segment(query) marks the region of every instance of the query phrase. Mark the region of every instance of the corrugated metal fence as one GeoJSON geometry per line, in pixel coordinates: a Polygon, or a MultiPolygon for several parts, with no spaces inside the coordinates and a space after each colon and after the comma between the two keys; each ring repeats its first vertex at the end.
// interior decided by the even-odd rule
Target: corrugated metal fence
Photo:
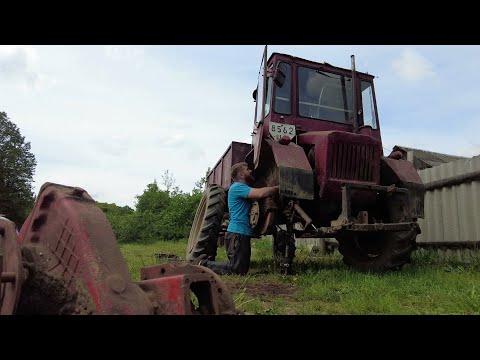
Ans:
{"type": "MultiPolygon", "coordinates": [[[[443,243],[454,242],[480,242],[480,180],[475,180],[456,185],[427,190],[425,196],[425,219],[418,219],[422,232],[417,238],[417,243],[430,243],[439,242],[443,243]]],[[[457,161],[418,171],[424,184],[480,171],[480,155],[470,159],[457,161]]]]}

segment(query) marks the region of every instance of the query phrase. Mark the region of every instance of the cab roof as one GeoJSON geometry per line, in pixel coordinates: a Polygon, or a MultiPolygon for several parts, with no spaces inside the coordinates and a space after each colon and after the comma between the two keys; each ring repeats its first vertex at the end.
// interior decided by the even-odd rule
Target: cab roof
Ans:
{"type": "MultiPolygon", "coordinates": [[[[326,62],[321,63],[298,57],[287,54],[275,52],[270,55],[267,63],[270,63],[273,59],[275,57],[279,58],[293,62],[303,65],[316,67],[320,67],[326,70],[328,69],[331,70],[343,73],[347,72],[351,73],[351,69],[348,69],[334,66],[326,62]]],[[[370,78],[373,80],[374,76],[367,73],[359,72],[361,71],[356,71],[356,74],[366,78],[370,78]]]]}

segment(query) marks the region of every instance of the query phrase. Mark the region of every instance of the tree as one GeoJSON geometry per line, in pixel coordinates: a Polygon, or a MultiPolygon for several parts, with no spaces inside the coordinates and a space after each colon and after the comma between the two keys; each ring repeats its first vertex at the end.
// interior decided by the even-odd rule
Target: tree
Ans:
{"type": "Polygon", "coordinates": [[[36,165],[35,157],[30,151],[30,142],[25,142],[25,138],[21,134],[19,129],[14,123],[10,121],[5,112],[0,112],[0,212],[15,223],[19,228],[23,223],[32,209],[35,198],[33,191],[33,177],[36,165]]]}
{"type": "Polygon", "coordinates": [[[124,215],[129,214],[134,212],[134,210],[128,206],[127,205],[122,207],[119,206],[114,203],[110,203],[96,202],[96,204],[105,214],[118,215],[124,215]]]}
{"type": "Polygon", "coordinates": [[[153,183],[147,185],[147,189],[143,193],[142,195],[137,195],[136,210],[142,212],[150,211],[154,213],[160,213],[169,205],[170,201],[170,197],[168,191],[164,191],[159,189],[156,178],[153,183]]]}
{"type": "Polygon", "coordinates": [[[196,181],[195,184],[195,185],[192,191],[192,194],[196,194],[203,193],[208,180],[208,174],[210,173],[211,169],[209,166],[205,174],[205,176],[201,177],[200,180],[196,181]]]}
{"type": "Polygon", "coordinates": [[[170,170],[166,170],[162,176],[162,183],[165,187],[166,188],[166,192],[170,195],[175,195],[181,193],[181,191],[177,185],[176,184],[176,179],[175,179],[173,174],[168,171],[170,170]]]}

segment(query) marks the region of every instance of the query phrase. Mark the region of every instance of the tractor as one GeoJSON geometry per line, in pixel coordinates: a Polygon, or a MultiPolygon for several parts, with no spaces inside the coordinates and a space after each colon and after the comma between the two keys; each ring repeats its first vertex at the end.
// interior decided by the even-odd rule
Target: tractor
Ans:
{"type": "Polygon", "coordinates": [[[421,231],[416,219],[423,217],[424,186],[412,163],[401,159],[401,154],[395,151],[384,157],[374,85],[374,76],[355,70],[355,57],[351,55],[351,69],[346,69],[275,52],[269,58],[265,47],[260,68],[257,87],[254,91],[255,111],[251,144],[233,141],[207,176],[206,188],[197,210],[191,229],[186,250],[187,259],[193,261],[203,254],[213,261],[229,220],[227,202],[228,190],[232,182],[230,174],[231,166],[239,162],[246,162],[252,170],[256,180],[252,187],[280,186],[279,195],[253,202],[250,213],[250,223],[259,236],[272,235],[274,266],[287,274],[291,271],[296,248],[295,238],[335,238],[345,264],[358,270],[380,272],[400,269],[411,260],[411,254],[416,248],[416,237],[421,231]]]}

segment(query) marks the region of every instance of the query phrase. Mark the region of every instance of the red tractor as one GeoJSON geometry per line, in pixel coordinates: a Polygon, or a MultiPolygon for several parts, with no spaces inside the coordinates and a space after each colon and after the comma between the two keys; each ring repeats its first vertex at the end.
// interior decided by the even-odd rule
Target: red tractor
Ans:
{"type": "Polygon", "coordinates": [[[252,144],[232,142],[208,176],[207,187],[199,206],[191,229],[186,254],[190,261],[205,253],[209,259],[215,259],[218,241],[228,223],[227,192],[231,184],[230,169],[233,164],[244,160],[253,169],[257,187],[280,185],[280,195],[253,202],[249,220],[259,236],[273,234],[273,252],[275,263],[288,273],[292,264],[295,251],[295,237],[336,238],[344,261],[348,265],[364,271],[381,271],[399,269],[411,260],[412,251],[416,248],[416,236],[421,232],[416,219],[423,217],[424,187],[412,163],[400,159],[400,154],[394,153],[384,157],[374,87],[374,76],[356,71],[353,55],[350,70],[274,52],[268,59],[265,47],[256,90],[252,93],[256,103],[252,144]]]}

